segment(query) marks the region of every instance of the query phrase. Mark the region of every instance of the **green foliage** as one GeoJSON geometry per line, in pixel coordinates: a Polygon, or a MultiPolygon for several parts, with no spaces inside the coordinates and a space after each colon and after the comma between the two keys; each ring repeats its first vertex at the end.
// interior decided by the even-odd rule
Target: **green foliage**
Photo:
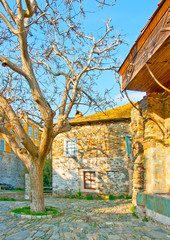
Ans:
{"type": "Polygon", "coordinates": [[[1,198],[0,201],[17,201],[13,198],[1,198]]]}
{"type": "Polygon", "coordinates": [[[126,198],[127,200],[126,196],[122,195],[116,196],[114,196],[110,194],[109,196],[109,200],[113,200],[126,198]]]}
{"type": "Polygon", "coordinates": [[[148,222],[148,218],[146,216],[141,220],[144,222],[148,222]]]}
{"type": "Polygon", "coordinates": [[[24,192],[26,190],[21,188],[20,188],[16,188],[15,187],[14,192],[24,192]]]}
{"type": "MultiPolygon", "coordinates": [[[[92,198],[94,197],[91,195],[86,196],[88,197],[82,197],[82,196],[81,192],[79,192],[75,195],[73,195],[68,198],[73,199],[80,199],[95,200],[108,200],[108,197],[104,197],[100,196],[96,197],[92,198]]],[[[109,200],[124,199],[131,199],[131,196],[125,195],[126,196],[122,195],[117,196],[109,195],[109,200]]]]}
{"type": "Polygon", "coordinates": [[[78,192],[78,196],[81,197],[81,192],[78,192]]]}
{"type": "Polygon", "coordinates": [[[135,212],[132,213],[132,214],[134,217],[139,218],[135,212]]]}
{"type": "Polygon", "coordinates": [[[44,163],[43,174],[43,179],[44,187],[51,187],[52,185],[52,159],[48,159],[50,158],[46,159],[44,163]]]}
{"type": "Polygon", "coordinates": [[[126,195],[125,194],[125,199],[132,199],[132,196],[126,195]]]}
{"type": "Polygon", "coordinates": [[[135,212],[135,206],[133,206],[130,208],[130,212],[131,211],[133,216],[137,218],[139,218],[135,212]]]}
{"type": "Polygon", "coordinates": [[[81,197],[81,192],[79,192],[75,195],[73,195],[68,198],[72,199],[83,199],[83,197],[81,197]]]}
{"type": "Polygon", "coordinates": [[[132,206],[130,209],[130,210],[133,214],[135,211],[135,206],[132,206]]]}
{"type": "Polygon", "coordinates": [[[99,196],[100,197],[95,198],[95,200],[108,200],[108,198],[99,196]]]}
{"type": "Polygon", "coordinates": [[[115,196],[111,195],[109,195],[109,200],[115,200],[117,198],[115,196]]]}
{"type": "Polygon", "coordinates": [[[87,196],[87,200],[93,200],[93,196],[92,195],[88,195],[90,196],[87,196]]]}
{"type": "Polygon", "coordinates": [[[59,211],[55,208],[51,207],[47,207],[45,208],[46,210],[45,214],[44,212],[37,212],[31,213],[30,208],[31,207],[25,207],[21,208],[17,208],[10,211],[18,214],[33,215],[40,216],[44,215],[48,215],[53,214],[53,215],[59,213],[59,211]]]}
{"type": "Polygon", "coordinates": [[[121,195],[116,198],[118,199],[122,199],[126,197],[123,195],[121,195]]]}

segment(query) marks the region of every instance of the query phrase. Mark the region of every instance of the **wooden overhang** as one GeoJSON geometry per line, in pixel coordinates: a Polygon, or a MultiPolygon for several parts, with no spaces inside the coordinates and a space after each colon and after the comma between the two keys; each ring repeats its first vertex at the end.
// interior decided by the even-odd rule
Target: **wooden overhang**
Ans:
{"type": "Polygon", "coordinates": [[[121,66],[119,70],[119,74],[121,75],[122,85],[122,91],[127,90],[131,90],[149,92],[161,92],[166,91],[160,86],[161,84],[167,88],[170,88],[170,0],[163,0],[159,3],[158,7],[152,16],[147,24],[142,31],[135,43],[132,47],[128,55],[121,66]],[[157,81],[158,79],[158,83],[154,80],[153,75],[157,81]]]}

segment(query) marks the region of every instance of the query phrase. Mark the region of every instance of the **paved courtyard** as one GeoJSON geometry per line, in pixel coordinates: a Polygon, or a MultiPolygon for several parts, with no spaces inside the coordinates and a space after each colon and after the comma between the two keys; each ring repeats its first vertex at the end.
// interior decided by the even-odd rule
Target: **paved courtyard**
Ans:
{"type": "Polygon", "coordinates": [[[15,218],[10,216],[9,210],[15,208],[29,205],[29,202],[25,201],[21,202],[14,202],[0,201],[0,239],[13,240],[25,240],[23,239],[32,240],[44,239],[55,240],[70,240],[74,239],[87,240],[96,240],[111,239],[115,240],[120,239],[141,239],[145,240],[154,239],[165,239],[170,240],[170,236],[168,230],[157,224],[150,221],[146,222],[133,216],[130,211],[131,204],[130,200],[98,201],[57,198],[48,198],[46,201],[46,205],[58,207],[64,214],[52,219],[35,219],[37,220],[21,219],[15,218]]]}

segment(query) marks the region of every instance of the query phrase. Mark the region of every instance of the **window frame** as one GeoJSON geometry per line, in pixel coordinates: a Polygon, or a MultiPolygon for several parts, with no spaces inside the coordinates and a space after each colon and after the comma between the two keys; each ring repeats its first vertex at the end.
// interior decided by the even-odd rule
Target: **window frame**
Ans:
{"type": "Polygon", "coordinates": [[[35,126],[34,128],[34,137],[37,141],[38,139],[38,130],[35,126]]]}
{"type": "Polygon", "coordinates": [[[28,127],[28,133],[31,138],[33,135],[33,126],[29,124],[28,127]],[[30,133],[31,131],[31,135],[30,133]]]}
{"type": "Polygon", "coordinates": [[[96,172],[94,171],[84,171],[83,173],[84,185],[84,189],[96,190],[96,176],[96,172]],[[90,187],[86,187],[87,181],[90,182],[90,187]],[[88,178],[85,176],[88,172],[90,174],[90,178],[88,178]],[[92,187],[92,183],[95,183],[94,186],[95,184],[95,187],[92,187]],[[94,178],[92,178],[91,174],[95,175],[94,176],[94,178]]]}
{"type": "MultiPolygon", "coordinates": [[[[65,139],[64,142],[64,152],[65,156],[70,157],[76,157],[77,153],[77,138],[71,138],[73,139],[67,138],[69,139],[65,139]],[[74,149],[73,150],[76,152],[74,154],[70,153],[69,152],[69,148],[68,144],[72,142],[73,144],[74,142],[74,149]]],[[[72,149],[72,145],[71,148],[72,149]]]]}
{"type": "Polygon", "coordinates": [[[132,155],[132,136],[125,135],[127,136],[125,136],[126,146],[126,152],[128,157],[131,157],[132,155]]]}

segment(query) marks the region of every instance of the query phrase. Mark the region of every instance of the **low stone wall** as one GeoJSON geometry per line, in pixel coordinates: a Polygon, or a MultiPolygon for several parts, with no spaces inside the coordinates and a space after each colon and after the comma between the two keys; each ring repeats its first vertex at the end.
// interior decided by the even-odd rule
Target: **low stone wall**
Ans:
{"type": "Polygon", "coordinates": [[[138,192],[137,197],[137,201],[136,212],[140,214],[140,215],[142,214],[155,220],[166,225],[170,226],[170,194],[153,195],[144,193],[138,192]]]}
{"type": "Polygon", "coordinates": [[[7,198],[8,199],[23,200],[25,199],[25,192],[24,191],[22,192],[17,192],[13,191],[15,192],[9,191],[11,192],[7,191],[1,191],[0,194],[0,199],[7,198]]]}

